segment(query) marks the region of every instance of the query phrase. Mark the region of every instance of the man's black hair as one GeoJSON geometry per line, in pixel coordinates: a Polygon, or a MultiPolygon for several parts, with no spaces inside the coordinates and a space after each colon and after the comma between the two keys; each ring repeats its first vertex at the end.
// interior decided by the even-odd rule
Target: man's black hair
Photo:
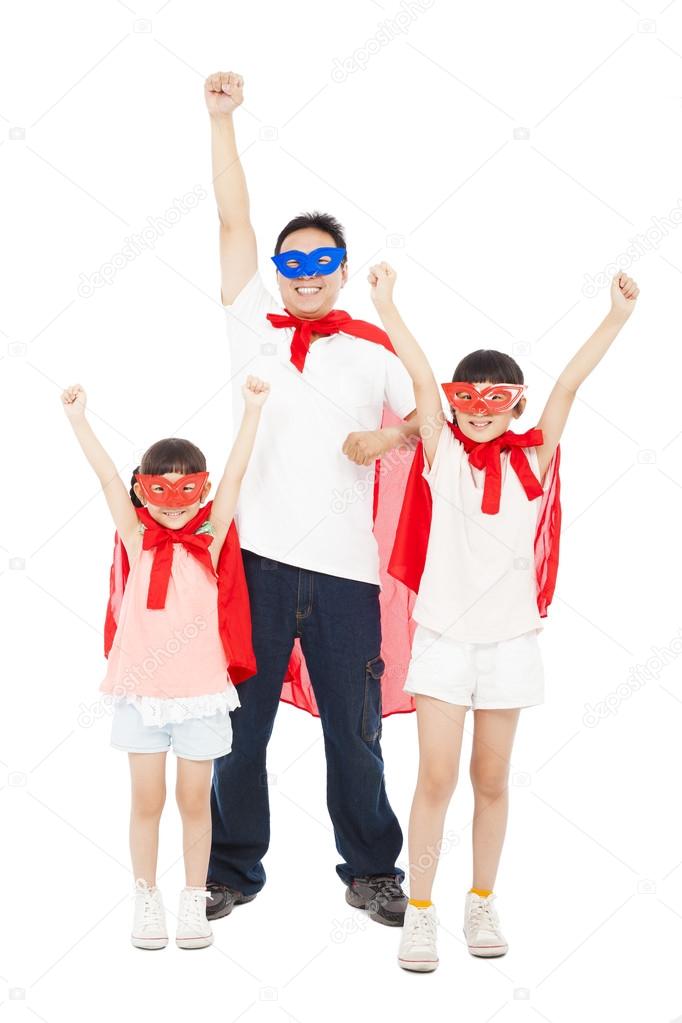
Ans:
{"type": "MultiPolygon", "coordinates": [[[[278,236],[275,247],[275,255],[279,254],[283,243],[288,236],[294,232],[306,228],[316,228],[327,233],[333,238],[335,247],[346,249],[344,229],[337,219],[328,214],[316,211],[300,214],[285,225],[278,236]]],[[[345,256],[342,265],[347,261],[345,256]]]]}

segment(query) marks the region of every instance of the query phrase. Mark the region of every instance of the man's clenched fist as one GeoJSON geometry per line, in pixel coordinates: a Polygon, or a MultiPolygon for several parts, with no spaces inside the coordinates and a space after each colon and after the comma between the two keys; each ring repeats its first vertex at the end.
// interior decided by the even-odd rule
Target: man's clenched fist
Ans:
{"type": "Polygon", "coordinates": [[[243,79],[239,74],[232,72],[217,72],[207,78],[205,84],[205,97],[208,111],[211,116],[223,116],[230,115],[243,101],[243,79]]]}

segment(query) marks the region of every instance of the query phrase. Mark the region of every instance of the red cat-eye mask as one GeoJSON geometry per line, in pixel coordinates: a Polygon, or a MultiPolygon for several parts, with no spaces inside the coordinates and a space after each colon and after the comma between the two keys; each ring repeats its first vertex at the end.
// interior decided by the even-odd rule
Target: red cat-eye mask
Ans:
{"type": "Polygon", "coordinates": [[[470,382],[454,382],[441,385],[450,405],[458,410],[475,414],[482,414],[493,415],[513,409],[522,398],[526,389],[526,385],[512,384],[495,384],[484,388],[480,391],[470,382]]]}
{"type": "Polygon", "coordinates": [[[174,483],[162,475],[134,474],[146,499],[153,505],[168,508],[178,508],[187,507],[199,501],[205,484],[209,475],[208,471],[180,476],[174,483]]]}

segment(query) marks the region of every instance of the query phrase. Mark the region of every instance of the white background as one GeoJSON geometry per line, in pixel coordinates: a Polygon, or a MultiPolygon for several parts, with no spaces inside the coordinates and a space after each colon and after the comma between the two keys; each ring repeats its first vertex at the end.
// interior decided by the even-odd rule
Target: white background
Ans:
{"type": "MultiPolygon", "coordinates": [[[[309,4],[115,1],[49,3],[5,4],[0,46],[0,209],[3,263],[0,323],[4,491],[0,545],[4,709],[0,719],[3,849],[0,1019],[156,1018],[237,1021],[453,1018],[474,1021],[662,1020],[682,1015],[679,968],[682,915],[680,804],[680,513],[682,509],[679,319],[682,254],[680,166],[682,3],[617,0],[434,2],[410,13],[391,0],[309,4]],[[58,398],[63,386],[78,380],[88,389],[92,423],[127,479],[143,449],[162,435],[187,435],[205,450],[215,479],[228,451],[231,416],[203,79],[219,68],[244,74],[247,99],[236,117],[264,273],[279,227],[302,209],[327,209],[346,225],[352,277],[341,304],[356,316],[373,318],[365,279],[369,261],[388,257],[399,269],[399,302],[444,380],[464,353],[484,345],[515,353],[531,384],[525,426],[533,426],[555,376],[608,310],[608,292],[585,290],[585,275],[596,275],[641,241],[630,271],[643,289],[635,315],[579,396],[563,441],[564,529],[558,591],[541,641],[547,668],[546,704],[523,713],[513,759],[510,826],[496,889],[509,955],[489,962],[468,957],[461,933],[464,894],[470,883],[470,797],[466,765],[448,817],[449,846],[436,881],[442,967],[429,978],[404,974],[395,963],[399,932],[373,924],[346,906],[324,800],[324,761],[318,721],[283,705],[271,746],[273,834],[266,889],[253,904],[216,923],[212,950],[144,955],[130,946],[127,758],[108,746],[109,717],[87,724],[104,668],[101,639],[113,529],[99,488],[71,435],[58,398]],[[88,298],[77,291],[136,235],[198,185],[208,195],[88,298]]],[[[418,761],[412,715],[388,719],[383,740],[389,796],[406,827],[418,761]]],[[[183,879],[171,757],[159,868],[171,925],[183,879]]]]}

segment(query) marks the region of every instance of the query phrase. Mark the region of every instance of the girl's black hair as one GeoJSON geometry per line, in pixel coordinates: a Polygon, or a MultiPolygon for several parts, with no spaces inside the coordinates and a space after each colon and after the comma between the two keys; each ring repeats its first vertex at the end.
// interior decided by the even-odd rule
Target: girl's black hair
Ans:
{"type": "Polygon", "coordinates": [[[522,369],[512,357],[496,350],[480,349],[469,354],[462,359],[455,369],[452,380],[473,383],[488,381],[492,384],[510,383],[523,384],[524,378],[522,369]]]}
{"type": "Polygon", "coordinates": [[[206,459],[202,451],[188,440],[177,438],[166,438],[156,442],[143,453],[141,464],[135,469],[131,478],[130,497],[136,507],[142,507],[142,503],[134,492],[135,474],[139,473],[145,475],[162,475],[168,473],[190,474],[200,472],[205,472],[207,467],[206,459]]]}
{"type": "MultiPolygon", "coordinates": [[[[469,354],[460,361],[454,372],[452,382],[459,381],[475,384],[488,381],[492,384],[510,383],[517,384],[524,384],[524,377],[522,369],[512,357],[496,350],[480,349],[469,354]]],[[[455,409],[451,407],[453,417],[456,422],[457,413],[455,409]]],[[[515,416],[519,414],[516,410],[524,406],[516,406],[515,416]]]]}
{"type": "MultiPolygon", "coordinates": [[[[294,218],[281,230],[275,245],[275,255],[279,255],[283,243],[290,234],[301,229],[313,227],[325,232],[333,238],[335,246],[339,248],[346,248],[344,229],[337,219],[328,214],[315,211],[310,213],[303,213],[294,218]]],[[[345,255],[342,265],[347,261],[345,255]]]]}

